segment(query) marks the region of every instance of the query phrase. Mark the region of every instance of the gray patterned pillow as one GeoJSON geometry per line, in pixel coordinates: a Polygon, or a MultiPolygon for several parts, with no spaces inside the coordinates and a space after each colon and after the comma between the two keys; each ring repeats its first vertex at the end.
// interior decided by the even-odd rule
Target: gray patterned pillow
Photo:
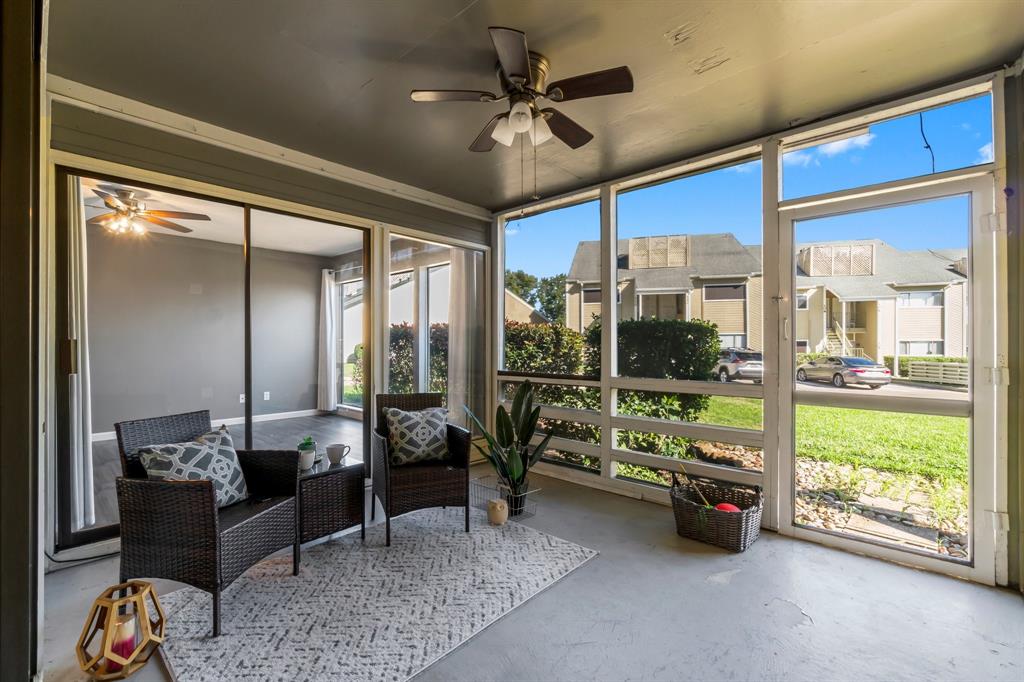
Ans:
{"type": "Polygon", "coordinates": [[[385,411],[391,462],[394,466],[436,460],[444,460],[447,456],[447,410],[443,408],[432,408],[410,412],[388,407],[385,411]]]}
{"type": "Polygon", "coordinates": [[[138,454],[149,478],[159,480],[208,480],[212,482],[218,508],[227,506],[248,497],[245,479],[230,435],[225,425],[216,430],[202,435],[190,442],[170,444],[150,445],[139,449],[138,454]]]}

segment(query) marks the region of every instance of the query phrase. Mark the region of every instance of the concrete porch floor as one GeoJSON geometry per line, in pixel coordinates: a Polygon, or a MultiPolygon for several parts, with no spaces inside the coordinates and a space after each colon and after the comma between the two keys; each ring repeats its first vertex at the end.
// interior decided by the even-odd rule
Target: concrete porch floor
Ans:
{"type": "MultiPolygon", "coordinates": [[[[417,682],[448,680],[776,680],[1019,680],[1024,678],[1024,599],[1013,591],[989,588],[766,533],[745,554],[735,555],[677,537],[670,509],[538,476],[535,485],[542,488],[539,513],[527,524],[599,551],[601,555],[515,610],[416,677],[417,682]]],[[[81,679],[72,651],[89,604],[99,591],[117,580],[117,557],[49,574],[45,581],[46,621],[43,646],[47,679],[81,679]]],[[[168,679],[161,662],[155,658],[135,680],[168,679]]],[[[158,593],[167,593],[174,584],[157,581],[158,593]]]]}

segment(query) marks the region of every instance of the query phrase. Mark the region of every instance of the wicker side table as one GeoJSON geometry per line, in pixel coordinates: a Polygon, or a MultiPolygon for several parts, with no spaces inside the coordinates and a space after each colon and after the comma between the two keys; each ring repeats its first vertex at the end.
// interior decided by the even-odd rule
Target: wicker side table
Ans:
{"type": "Polygon", "coordinates": [[[298,488],[299,542],[306,543],[360,524],[363,539],[365,539],[364,501],[365,491],[364,483],[365,471],[363,462],[347,456],[338,464],[330,465],[326,457],[307,472],[300,472],[298,488]]]}

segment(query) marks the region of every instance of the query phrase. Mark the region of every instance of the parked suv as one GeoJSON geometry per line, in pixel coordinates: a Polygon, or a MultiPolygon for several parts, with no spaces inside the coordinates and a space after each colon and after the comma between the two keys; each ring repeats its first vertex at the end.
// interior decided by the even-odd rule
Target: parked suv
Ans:
{"type": "Polygon", "coordinates": [[[761,383],[763,378],[763,361],[761,353],[747,348],[728,348],[721,351],[718,366],[716,370],[716,376],[720,382],[724,383],[735,379],[749,379],[756,383],[761,383]]]}

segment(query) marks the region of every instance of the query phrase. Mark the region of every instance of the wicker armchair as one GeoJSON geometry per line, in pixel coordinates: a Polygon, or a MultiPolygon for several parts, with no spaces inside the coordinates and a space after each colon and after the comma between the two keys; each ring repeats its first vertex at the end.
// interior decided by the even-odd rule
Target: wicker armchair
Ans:
{"type": "MultiPolygon", "coordinates": [[[[422,394],[385,394],[376,396],[377,428],[371,435],[373,495],[381,500],[386,522],[386,544],[390,547],[390,522],[392,517],[423,508],[453,506],[465,506],[465,530],[469,533],[469,480],[470,434],[467,430],[452,424],[447,425],[448,460],[393,466],[390,461],[386,421],[383,410],[390,408],[413,411],[442,406],[442,395],[426,393],[422,394]]],[[[375,504],[373,504],[371,518],[375,515],[375,504]]]]}
{"type": "Polygon", "coordinates": [[[206,410],[175,415],[122,422],[115,425],[123,473],[116,483],[120,521],[120,581],[138,578],[164,578],[182,582],[211,593],[213,605],[213,637],[221,632],[220,597],[223,590],[254,564],[281,548],[293,545],[293,571],[297,575],[299,554],[295,497],[298,483],[298,451],[237,450],[250,498],[218,510],[211,481],[169,481],[149,480],[137,453],[141,447],[154,444],[186,442],[211,430],[210,414],[206,410]]]}

